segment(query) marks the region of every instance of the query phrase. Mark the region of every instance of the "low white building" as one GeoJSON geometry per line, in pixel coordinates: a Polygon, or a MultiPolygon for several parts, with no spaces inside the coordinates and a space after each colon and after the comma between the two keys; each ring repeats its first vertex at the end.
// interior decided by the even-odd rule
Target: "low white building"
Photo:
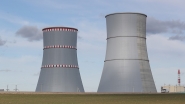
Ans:
{"type": "Polygon", "coordinates": [[[176,86],[167,85],[165,86],[161,86],[161,92],[164,93],[169,93],[167,92],[171,93],[174,93],[185,92],[185,87],[184,86],[180,86],[176,85],[176,86]]]}

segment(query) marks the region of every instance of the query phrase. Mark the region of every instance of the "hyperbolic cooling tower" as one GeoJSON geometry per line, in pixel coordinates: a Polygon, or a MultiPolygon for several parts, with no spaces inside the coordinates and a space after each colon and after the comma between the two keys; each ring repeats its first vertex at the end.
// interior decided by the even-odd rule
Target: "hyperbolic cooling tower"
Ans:
{"type": "Polygon", "coordinates": [[[146,43],[146,17],[148,17],[144,14],[138,13],[113,13],[115,14],[110,14],[106,16],[107,30],[107,46],[105,62],[103,71],[98,90],[98,92],[157,92],[156,89],[153,78],[149,63],[147,52],[146,43]]]}
{"type": "Polygon", "coordinates": [[[78,65],[77,58],[77,46],[76,48],[77,40],[77,32],[78,30],[74,28],[62,27],[51,27],[49,28],[44,28],[43,31],[44,51],[43,56],[43,60],[40,74],[36,90],[36,92],[84,92],[84,89],[82,83],[78,65]]]}

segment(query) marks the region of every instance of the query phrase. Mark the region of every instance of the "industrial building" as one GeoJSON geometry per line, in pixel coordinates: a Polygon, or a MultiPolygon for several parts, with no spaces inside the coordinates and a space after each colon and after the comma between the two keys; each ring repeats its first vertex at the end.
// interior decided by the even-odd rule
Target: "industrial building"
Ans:
{"type": "Polygon", "coordinates": [[[155,93],[157,92],[153,78],[149,63],[146,44],[146,17],[148,17],[144,14],[138,13],[114,13],[106,16],[107,36],[107,46],[106,55],[104,63],[104,66],[101,78],[98,89],[98,92],[143,92],[145,93],[150,92],[155,93]]]}
{"type": "Polygon", "coordinates": [[[49,27],[43,29],[43,49],[43,58],[42,65],[38,82],[36,89],[36,92],[84,92],[84,90],[81,79],[77,58],[77,29],[68,27],[49,27]]]}
{"type": "Polygon", "coordinates": [[[164,93],[180,93],[184,92],[185,94],[185,87],[183,86],[179,86],[177,85],[175,86],[171,85],[173,86],[169,85],[165,85],[161,87],[161,92],[164,93]]]}
{"type": "Polygon", "coordinates": [[[183,86],[181,86],[181,80],[180,76],[181,72],[180,74],[180,68],[178,71],[178,78],[177,82],[178,80],[178,85],[174,86],[173,85],[171,86],[172,85],[167,85],[161,86],[161,93],[185,93],[185,87],[183,86]]]}

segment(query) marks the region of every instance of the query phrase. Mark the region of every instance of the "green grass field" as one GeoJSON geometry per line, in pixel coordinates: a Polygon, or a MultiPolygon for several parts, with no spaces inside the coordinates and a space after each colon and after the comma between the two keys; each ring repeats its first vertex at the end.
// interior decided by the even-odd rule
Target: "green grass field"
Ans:
{"type": "Polygon", "coordinates": [[[8,94],[0,94],[0,104],[185,104],[185,94],[10,94],[6,93],[8,94]]]}

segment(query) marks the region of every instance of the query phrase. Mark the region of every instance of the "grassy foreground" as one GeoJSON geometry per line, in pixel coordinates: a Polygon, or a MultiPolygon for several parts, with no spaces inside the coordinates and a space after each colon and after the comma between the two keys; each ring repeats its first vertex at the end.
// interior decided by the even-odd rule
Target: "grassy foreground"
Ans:
{"type": "Polygon", "coordinates": [[[185,104],[185,94],[0,94],[0,104],[185,104]]]}

